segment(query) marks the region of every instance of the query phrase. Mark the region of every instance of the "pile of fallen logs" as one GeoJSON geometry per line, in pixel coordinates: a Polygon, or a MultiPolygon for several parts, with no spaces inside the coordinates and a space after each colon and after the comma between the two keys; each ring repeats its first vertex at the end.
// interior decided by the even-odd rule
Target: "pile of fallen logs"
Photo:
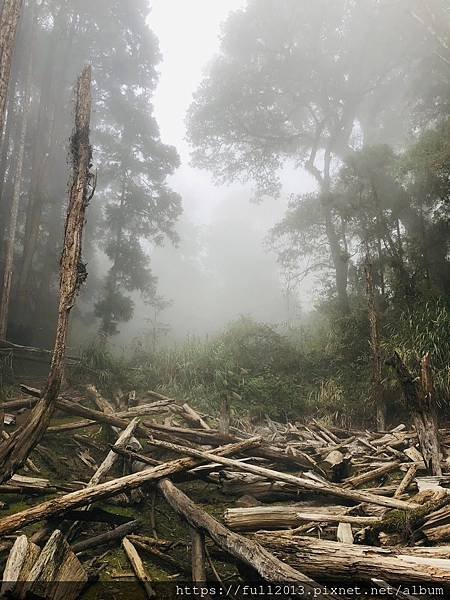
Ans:
{"type": "MultiPolygon", "coordinates": [[[[137,579],[144,594],[154,596],[160,582],[255,581],[296,583],[313,592],[334,581],[371,587],[380,584],[436,584],[450,588],[450,431],[440,430],[442,476],[428,475],[416,432],[402,425],[383,433],[343,430],[320,422],[279,424],[267,419],[263,425],[220,430],[215,420],[158,393],[148,392],[139,397],[133,392],[114,399],[104,398],[94,386],[59,395],[50,427],[30,455],[22,470],[0,486],[0,555],[3,560],[3,589],[10,597],[75,598],[99,582],[137,579]],[[126,567],[119,572],[107,568],[109,555],[126,567]],[[180,517],[180,528],[173,532],[174,513],[180,517]],[[186,562],[186,549],[192,560],[186,562]]],[[[4,404],[8,415],[30,409],[41,391],[22,385],[20,396],[4,404]]],[[[14,421],[9,420],[4,434],[14,436],[14,421]]]]}

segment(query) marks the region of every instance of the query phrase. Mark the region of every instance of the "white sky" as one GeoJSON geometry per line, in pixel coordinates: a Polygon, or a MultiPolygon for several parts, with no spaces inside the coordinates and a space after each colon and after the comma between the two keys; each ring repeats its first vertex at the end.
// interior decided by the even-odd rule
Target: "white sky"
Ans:
{"type": "Polygon", "coordinates": [[[171,181],[172,188],[182,194],[185,213],[193,220],[199,223],[206,223],[210,221],[212,213],[225,194],[229,194],[231,188],[219,189],[214,186],[208,173],[189,167],[189,149],[185,139],[185,116],[193,95],[201,80],[205,68],[219,49],[221,26],[230,12],[245,6],[247,0],[152,0],[152,10],[147,22],[159,39],[163,60],[159,68],[161,76],[154,100],[155,115],[160,128],[162,140],[177,147],[183,164],[171,181]]]}

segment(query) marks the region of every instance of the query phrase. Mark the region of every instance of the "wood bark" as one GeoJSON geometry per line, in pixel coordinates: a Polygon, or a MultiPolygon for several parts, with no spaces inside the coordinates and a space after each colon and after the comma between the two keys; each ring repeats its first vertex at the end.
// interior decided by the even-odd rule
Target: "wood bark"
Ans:
{"type": "Polygon", "coordinates": [[[77,82],[75,114],[75,127],[71,139],[72,174],[60,270],[60,293],[56,336],[50,372],[42,397],[34,409],[25,425],[0,446],[0,481],[5,481],[24,463],[30,452],[43,437],[55,409],[63,374],[64,360],[70,313],[78,291],[85,278],[81,260],[82,239],[87,205],[87,189],[89,165],[92,154],[89,139],[91,108],[91,67],[85,67],[77,82]]]}
{"type": "Polygon", "coordinates": [[[306,590],[312,592],[315,588],[321,590],[321,586],[284,562],[280,561],[257,543],[231,531],[193,503],[189,498],[168,480],[164,479],[158,483],[158,489],[174,510],[185,518],[191,526],[204,531],[222,549],[258,573],[265,581],[278,582],[295,582],[302,583],[306,590]]]}
{"type": "Polygon", "coordinates": [[[16,35],[23,4],[23,0],[4,0],[3,6],[0,17],[0,135],[2,134],[4,126],[9,82],[16,35]]]}
{"type": "Polygon", "coordinates": [[[403,394],[406,407],[410,411],[417,433],[420,448],[426,468],[431,475],[442,475],[440,442],[436,410],[433,395],[429,354],[422,359],[422,382],[420,386],[398,354],[394,354],[387,362],[396,372],[403,394]]]}
{"type": "MultiPolygon", "coordinates": [[[[61,515],[69,511],[115,495],[119,493],[137,488],[146,483],[155,482],[162,478],[194,468],[202,462],[191,458],[182,458],[113,480],[79,490],[53,499],[6,517],[0,520],[0,536],[7,535],[28,524],[35,523],[47,518],[61,515]]],[[[260,443],[260,438],[255,438],[217,448],[212,456],[237,454],[260,443]]]]}
{"type": "Polygon", "coordinates": [[[268,479],[278,481],[282,481],[293,485],[299,489],[305,489],[325,494],[343,498],[357,502],[365,502],[381,506],[406,510],[413,510],[419,506],[412,502],[406,502],[396,499],[382,497],[374,494],[361,491],[342,488],[337,485],[318,482],[311,479],[307,479],[261,467],[245,462],[245,463],[215,455],[209,452],[202,451],[152,439],[150,443],[155,446],[190,456],[219,463],[233,468],[237,470],[251,473],[262,476],[268,479]]]}
{"type": "Polygon", "coordinates": [[[321,540],[309,537],[297,536],[287,533],[259,533],[252,535],[253,539],[295,568],[301,568],[303,572],[311,577],[335,582],[340,580],[351,582],[369,580],[373,577],[382,578],[387,581],[401,583],[426,582],[450,584],[450,560],[435,559],[434,557],[415,556],[409,552],[403,554],[403,548],[382,548],[321,540]]]}

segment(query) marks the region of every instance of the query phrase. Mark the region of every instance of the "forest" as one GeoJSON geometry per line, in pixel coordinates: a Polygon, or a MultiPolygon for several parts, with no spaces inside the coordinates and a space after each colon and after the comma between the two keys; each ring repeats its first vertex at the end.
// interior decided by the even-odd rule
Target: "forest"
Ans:
{"type": "Polygon", "coordinates": [[[448,0],[53,0],[2,0],[0,16],[0,540],[1,598],[176,598],[183,596],[374,598],[391,595],[409,600],[450,597],[450,9],[448,0]]]}

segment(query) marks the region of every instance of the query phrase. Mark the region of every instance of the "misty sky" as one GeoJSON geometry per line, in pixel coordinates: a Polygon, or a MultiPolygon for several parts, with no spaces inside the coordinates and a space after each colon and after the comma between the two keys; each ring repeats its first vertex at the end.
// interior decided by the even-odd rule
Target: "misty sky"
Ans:
{"type": "MultiPolygon", "coordinates": [[[[205,334],[221,328],[241,314],[250,315],[259,320],[275,323],[286,319],[286,300],[283,295],[283,286],[275,256],[264,249],[264,241],[270,228],[281,219],[286,209],[288,194],[312,190],[312,180],[304,173],[286,174],[283,178],[285,193],[282,199],[269,199],[260,204],[251,203],[252,185],[213,186],[211,174],[189,166],[189,149],[186,139],[185,116],[197,88],[208,65],[219,49],[222,24],[231,11],[244,7],[247,0],[152,0],[152,10],[147,23],[158,37],[163,60],[159,66],[160,80],[154,99],[154,112],[159,125],[163,142],[174,145],[180,154],[182,165],[170,180],[170,185],[182,196],[184,213],[177,227],[181,240],[178,249],[168,245],[152,252],[152,269],[159,279],[158,293],[174,303],[161,317],[172,329],[175,338],[182,339],[189,334],[205,334]]],[[[144,318],[149,318],[151,312],[135,297],[137,311],[132,322],[122,328],[122,341],[141,333],[144,318]]]]}

